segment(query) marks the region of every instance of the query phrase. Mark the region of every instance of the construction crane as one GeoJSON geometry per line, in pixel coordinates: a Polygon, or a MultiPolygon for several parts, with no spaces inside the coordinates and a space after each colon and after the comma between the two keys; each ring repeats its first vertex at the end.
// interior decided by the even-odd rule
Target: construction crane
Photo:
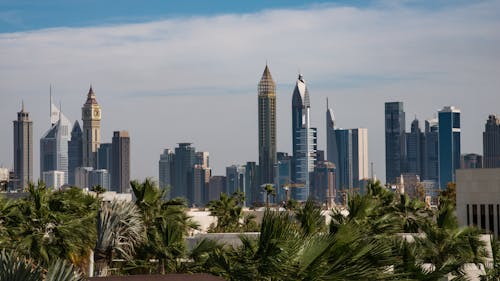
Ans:
{"type": "Polygon", "coordinates": [[[290,188],[302,188],[306,185],[303,183],[295,183],[287,180],[282,186],[282,187],[285,191],[286,196],[286,200],[285,204],[286,202],[287,204],[290,199],[290,192],[289,194],[290,188]]]}

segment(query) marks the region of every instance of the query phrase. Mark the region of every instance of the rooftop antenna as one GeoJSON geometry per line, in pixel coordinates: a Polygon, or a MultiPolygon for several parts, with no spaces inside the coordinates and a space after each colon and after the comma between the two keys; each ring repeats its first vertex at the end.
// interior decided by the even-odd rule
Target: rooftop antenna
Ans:
{"type": "Polygon", "coordinates": [[[24,100],[22,100],[22,107],[21,111],[24,112],[24,100]]]}
{"type": "Polygon", "coordinates": [[[328,96],[327,98],[326,96],[326,105],[327,109],[326,107],[327,111],[329,108],[328,96]]]}
{"type": "Polygon", "coordinates": [[[49,115],[52,120],[52,86],[50,82],[49,87],[49,115]]]}

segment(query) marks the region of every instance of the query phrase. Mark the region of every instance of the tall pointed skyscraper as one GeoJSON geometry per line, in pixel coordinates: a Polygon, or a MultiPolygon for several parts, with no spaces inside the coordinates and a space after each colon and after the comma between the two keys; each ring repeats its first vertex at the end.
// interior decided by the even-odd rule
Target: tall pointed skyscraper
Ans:
{"type": "Polygon", "coordinates": [[[316,156],[316,132],[315,128],[311,128],[310,119],[310,104],[309,93],[302,75],[299,74],[293,94],[292,101],[292,132],[293,156],[292,179],[295,183],[305,185],[301,188],[296,188],[292,190],[292,197],[297,200],[303,201],[308,200],[310,188],[310,173],[314,171],[314,164],[316,156]]]}
{"type": "Polygon", "coordinates": [[[91,86],[88,93],[86,101],[82,108],[83,134],[83,156],[82,158],[84,167],[97,167],[96,157],[97,151],[100,145],[100,134],[101,108],[97,102],[96,97],[91,86]]]}
{"type": "Polygon", "coordinates": [[[24,102],[21,111],[17,113],[17,120],[13,120],[14,146],[14,173],[16,177],[15,188],[18,189],[25,187],[28,182],[33,180],[33,123],[29,117],[29,112],[24,111],[24,102]]]}
{"type": "Polygon", "coordinates": [[[276,133],[276,87],[268,67],[266,64],[266,66],[261,79],[258,85],[258,95],[259,139],[259,164],[261,171],[261,183],[274,183],[274,167],[277,162],[276,133]]]}

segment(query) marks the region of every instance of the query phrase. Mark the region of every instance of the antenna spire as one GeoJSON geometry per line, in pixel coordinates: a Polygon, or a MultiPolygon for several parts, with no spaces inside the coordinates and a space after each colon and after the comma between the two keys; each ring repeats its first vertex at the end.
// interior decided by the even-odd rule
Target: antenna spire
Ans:
{"type": "Polygon", "coordinates": [[[329,108],[328,96],[327,98],[326,96],[326,105],[327,109],[326,107],[327,111],[329,108]]]}
{"type": "Polygon", "coordinates": [[[24,100],[22,100],[22,107],[21,111],[24,112],[24,100]]]}

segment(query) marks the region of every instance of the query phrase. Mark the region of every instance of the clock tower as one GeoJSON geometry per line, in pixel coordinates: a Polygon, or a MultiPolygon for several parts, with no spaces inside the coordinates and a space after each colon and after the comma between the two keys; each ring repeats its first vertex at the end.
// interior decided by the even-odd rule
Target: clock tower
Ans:
{"type": "Polygon", "coordinates": [[[100,145],[100,134],[101,108],[97,102],[96,97],[91,86],[88,93],[86,101],[82,108],[83,134],[83,166],[97,168],[97,151],[100,145]]]}

